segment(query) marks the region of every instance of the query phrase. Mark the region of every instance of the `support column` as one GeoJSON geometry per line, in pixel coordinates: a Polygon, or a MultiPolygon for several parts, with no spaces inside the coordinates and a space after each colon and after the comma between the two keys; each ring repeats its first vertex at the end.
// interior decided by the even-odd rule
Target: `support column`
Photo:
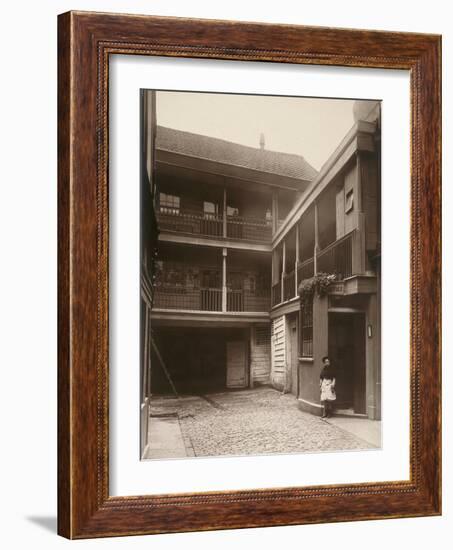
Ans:
{"type": "Polygon", "coordinates": [[[281,284],[281,302],[284,302],[284,276],[286,272],[286,242],[283,238],[282,245],[282,263],[281,284]]]}
{"type": "Polygon", "coordinates": [[[274,191],[272,195],[272,228],[273,234],[275,234],[278,228],[278,196],[276,191],[274,191]]]}
{"type": "Polygon", "coordinates": [[[225,246],[222,250],[222,312],[226,312],[227,310],[227,296],[226,275],[227,274],[226,269],[227,247],[226,249],[225,246]]]}
{"type": "Polygon", "coordinates": [[[278,283],[280,279],[280,274],[278,269],[280,256],[280,253],[277,247],[272,252],[272,286],[278,283]]]}
{"type": "Polygon", "coordinates": [[[315,217],[315,235],[314,256],[314,272],[315,276],[318,272],[317,265],[317,255],[319,251],[319,221],[318,208],[318,204],[316,201],[314,207],[315,208],[314,212],[315,214],[314,219],[315,217]]]}
{"type": "Polygon", "coordinates": [[[295,296],[299,295],[298,294],[298,274],[299,254],[299,228],[300,230],[299,224],[296,224],[295,228],[296,234],[296,244],[295,269],[295,296]]]}
{"type": "Polygon", "coordinates": [[[223,237],[227,238],[227,194],[226,187],[224,187],[223,192],[223,237]]]}

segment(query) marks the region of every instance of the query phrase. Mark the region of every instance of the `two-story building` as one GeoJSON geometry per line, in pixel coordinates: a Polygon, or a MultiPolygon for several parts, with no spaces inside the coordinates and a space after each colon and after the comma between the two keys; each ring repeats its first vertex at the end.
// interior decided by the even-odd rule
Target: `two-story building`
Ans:
{"type": "Polygon", "coordinates": [[[319,382],[322,356],[329,354],[338,371],[338,407],[375,419],[380,418],[379,296],[380,216],[379,182],[380,144],[379,104],[356,102],[356,122],[319,173],[301,156],[267,150],[263,135],[257,148],[156,125],[152,116],[144,119],[145,157],[152,158],[153,202],[158,229],[158,252],[151,275],[143,258],[142,295],[142,372],[147,371],[145,393],[170,393],[172,383],[179,393],[199,393],[228,388],[243,388],[265,383],[294,394],[301,408],[320,415],[319,382]],[[299,292],[302,283],[320,273],[335,273],[336,279],[323,297],[315,296],[302,307],[299,292]]]}

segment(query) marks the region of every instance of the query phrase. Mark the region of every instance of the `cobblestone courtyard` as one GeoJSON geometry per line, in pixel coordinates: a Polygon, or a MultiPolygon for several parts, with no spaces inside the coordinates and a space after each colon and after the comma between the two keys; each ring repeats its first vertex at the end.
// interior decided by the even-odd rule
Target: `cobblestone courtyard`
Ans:
{"type": "Polygon", "coordinates": [[[294,396],[290,394],[284,395],[271,388],[259,388],[259,389],[217,393],[199,396],[188,396],[177,398],[156,398],[152,400],[149,437],[150,444],[146,458],[165,458],[189,456],[248,455],[253,454],[311,452],[372,449],[376,446],[329,422],[299,410],[294,396]]]}

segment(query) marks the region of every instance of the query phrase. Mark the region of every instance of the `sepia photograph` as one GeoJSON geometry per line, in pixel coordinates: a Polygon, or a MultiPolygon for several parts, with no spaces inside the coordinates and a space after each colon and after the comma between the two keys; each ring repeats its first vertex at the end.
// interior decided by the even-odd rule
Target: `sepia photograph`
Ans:
{"type": "Polygon", "coordinates": [[[140,214],[140,456],[141,460],[374,450],[381,448],[381,102],[376,100],[256,95],[141,89],[140,214]]]}

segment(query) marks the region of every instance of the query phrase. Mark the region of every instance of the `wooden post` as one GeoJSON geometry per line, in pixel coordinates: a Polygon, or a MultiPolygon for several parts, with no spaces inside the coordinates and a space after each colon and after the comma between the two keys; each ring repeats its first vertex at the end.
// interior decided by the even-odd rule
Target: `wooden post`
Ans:
{"type": "Polygon", "coordinates": [[[318,272],[317,265],[317,255],[319,251],[319,225],[318,208],[318,204],[315,200],[314,208],[315,208],[314,212],[315,214],[314,219],[315,217],[314,223],[315,221],[315,236],[314,257],[314,272],[315,276],[318,272]]]}
{"type": "Polygon", "coordinates": [[[277,249],[274,249],[271,254],[271,286],[272,286],[277,283],[276,282],[276,272],[277,258],[276,260],[277,249]]]}
{"type": "Polygon", "coordinates": [[[227,238],[227,194],[226,187],[224,187],[223,192],[223,237],[227,238]]]}
{"type": "Polygon", "coordinates": [[[278,196],[276,191],[274,191],[272,195],[272,228],[273,234],[275,234],[278,228],[278,196]]]}
{"type": "Polygon", "coordinates": [[[226,274],[227,274],[226,269],[227,247],[226,249],[225,246],[222,250],[222,305],[222,312],[226,312],[227,310],[227,297],[226,274]]]}
{"type": "Polygon", "coordinates": [[[296,238],[296,246],[295,267],[295,296],[299,295],[298,294],[298,274],[299,254],[299,224],[295,224],[296,238]]]}
{"type": "Polygon", "coordinates": [[[283,239],[282,244],[283,244],[282,257],[282,263],[281,284],[281,302],[284,302],[284,276],[286,272],[286,243],[285,239],[283,239]]]}

